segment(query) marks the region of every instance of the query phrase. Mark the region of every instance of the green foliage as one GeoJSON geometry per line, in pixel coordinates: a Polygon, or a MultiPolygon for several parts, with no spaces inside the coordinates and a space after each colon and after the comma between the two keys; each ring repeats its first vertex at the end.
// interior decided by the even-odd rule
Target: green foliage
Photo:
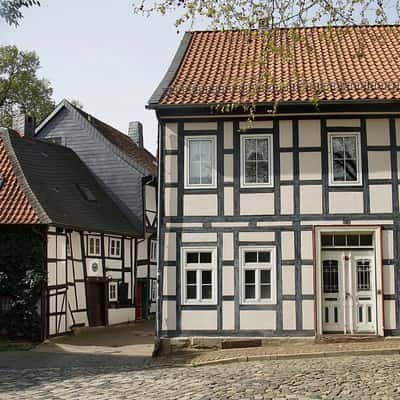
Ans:
{"type": "Polygon", "coordinates": [[[0,331],[5,330],[10,337],[23,337],[33,340],[37,340],[40,336],[41,320],[38,311],[41,295],[41,287],[45,277],[43,269],[44,255],[42,236],[38,233],[34,232],[29,228],[22,228],[0,229],[0,296],[9,296],[12,298],[10,309],[0,314],[0,331]]]}
{"type": "Polygon", "coordinates": [[[23,110],[33,116],[37,122],[42,121],[53,109],[55,105],[52,99],[53,90],[47,80],[39,78],[37,74],[40,67],[40,62],[38,57],[35,52],[25,51],[21,51],[15,46],[0,46],[0,126],[11,127],[13,116],[23,110]]]}
{"type": "Polygon", "coordinates": [[[193,26],[198,20],[208,23],[209,27],[220,30],[229,29],[249,30],[262,26],[269,29],[280,27],[291,27],[311,25],[348,25],[373,23],[380,24],[389,22],[398,23],[400,10],[400,0],[255,0],[135,0],[133,9],[136,13],[148,15],[156,13],[163,15],[170,13],[176,14],[175,27],[180,27],[186,25],[193,26]]]}
{"type": "Polygon", "coordinates": [[[34,6],[40,6],[40,1],[36,0],[0,0],[0,17],[2,18],[10,25],[18,26],[20,21],[23,17],[21,9],[34,6]]]}

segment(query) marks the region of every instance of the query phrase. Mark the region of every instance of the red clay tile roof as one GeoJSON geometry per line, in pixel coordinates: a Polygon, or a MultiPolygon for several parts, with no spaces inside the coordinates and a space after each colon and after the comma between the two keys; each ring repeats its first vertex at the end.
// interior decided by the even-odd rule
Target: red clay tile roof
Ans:
{"type": "Polygon", "coordinates": [[[4,183],[0,190],[0,224],[39,224],[40,220],[38,216],[24,192],[21,185],[18,181],[13,165],[7,153],[6,146],[1,135],[0,138],[0,174],[4,179],[4,183]]]}
{"type": "Polygon", "coordinates": [[[157,160],[151,153],[144,148],[139,147],[130,137],[93,116],[78,108],[75,109],[86,119],[105,137],[128,156],[155,176],[157,175],[157,160]]]}
{"type": "Polygon", "coordinates": [[[160,100],[159,104],[170,105],[244,102],[309,101],[316,97],[320,100],[352,100],[377,99],[381,100],[400,99],[400,26],[359,26],[357,27],[317,27],[289,29],[277,29],[269,32],[278,50],[266,52],[266,63],[258,62],[264,53],[264,41],[268,31],[254,31],[250,34],[238,31],[200,31],[192,32],[189,44],[179,67],[160,100]],[[262,78],[267,73],[266,79],[262,78]]]}

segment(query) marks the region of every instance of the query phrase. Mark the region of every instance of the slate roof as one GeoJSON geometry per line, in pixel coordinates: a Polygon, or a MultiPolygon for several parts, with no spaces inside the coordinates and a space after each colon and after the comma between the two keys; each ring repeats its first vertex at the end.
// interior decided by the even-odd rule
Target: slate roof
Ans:
{"type": "Polygon", "coordinates": [[[157,159],[148,151],[144,148],[138,146],[129,136],[91,115],[76,107],[75,109],[97,129],[99,133],[100,133],[113,144],[125,153],[125,154],[148,170],[153,176],[157,176],[157,159]]]}
{"type": "Polygon", "coordinates": [[[148,103],[150,108],[160,105],[181,105],[246,102],[271,103],[276,101],[287,102],[301,102],[316,99],[321,101],[362,100],[400,100],[400,26],[380,26],[328,27],[313,27],[246,32],[240,31],[196,31],[187,33],[165,77],[148,103]],[[265,51],[265,39],[268,34],[277,49],[265,51]],[[264,56],[266,61],[259,61],[264,56]]]}
{"type": "Polygon", "coordinates": [[[141,228],[131,225],[124,215],[112,200],[103,190],[87,167],[71,149],[55,144],[31,138],[21,138],[15,131],[0,129],[0,136],[1,143],[0,152],[0,175],[6,174],[6,184],[0,191],[0,210],[8,210],[0,212],[0,223],[36,223],[51,224],[84,230],[138,236],[141,228]],[[82,195],[82,188],[88,188],[97,201],[89,201],[82,195]]]}

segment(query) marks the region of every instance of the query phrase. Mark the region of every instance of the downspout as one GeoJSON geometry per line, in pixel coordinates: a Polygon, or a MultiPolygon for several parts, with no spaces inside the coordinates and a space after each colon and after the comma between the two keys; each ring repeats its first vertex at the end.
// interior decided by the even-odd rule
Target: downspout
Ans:
{"type": "Polygon", "coordinates": [[[159,116],[157,111],[156,113],[158,124],[158,148],[157,152],[158,160],[158,168],[157,191],[158,189],[157,198],[157,255],[157,292],[156,315],[156,342],[157,342],[155,351],[157,352],[159,350],[160,342],[160,332],[161,328],[160,325],[161,305],[161,301],[160,297],[161,293],[160,288],[160,251],[161,225],[161,211],[160,207],[161,203],[161,160],[162,156],[161,141],[161,126],[159,116]]]}

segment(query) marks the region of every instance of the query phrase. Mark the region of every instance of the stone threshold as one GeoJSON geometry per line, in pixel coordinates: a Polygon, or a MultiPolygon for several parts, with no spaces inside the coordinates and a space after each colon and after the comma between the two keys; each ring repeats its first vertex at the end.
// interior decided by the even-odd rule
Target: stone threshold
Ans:
{"type": "Polygon", "coordinates": [[[296,353],[269,354],[259,355],[253,355],[216,359],[196,362],[196,361],[186,365],[190,365],[194,367],[217,365],[241,362],[261,361],[276,360],[295,359],[318,358],[332,357],[355,356],[385,355],[400,354],[400,345],[395,348],[373,348],[369,349],[330,351],[318,352],[296,353]]]}

